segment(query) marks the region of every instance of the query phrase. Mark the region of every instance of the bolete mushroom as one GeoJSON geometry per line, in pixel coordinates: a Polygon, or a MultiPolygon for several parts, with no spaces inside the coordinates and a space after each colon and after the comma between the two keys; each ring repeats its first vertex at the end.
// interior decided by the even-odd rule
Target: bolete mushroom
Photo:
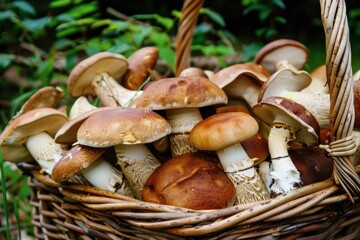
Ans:
{"type": "Polygon", "coordinates": [[[260,178],[254,167],[254,162],[242,147],[241,142],[253,137],[257,133],[259,129],[257,121],[251,115],[241,112],[227,112],[215,114],[207,118],[196,124],[190,133],[189,140],[190,144],[199,150],[216,151],[218,157],[223,167],[225,172],[234,184],[236,191],[236,199],[239,204],[269,199],[270,196],[264,184],[260,178]]]}
{"type": "Polygon", "coordinates": [[[167,119],[171,126],[171,134],[169,137],[172,156],[176,156],[190,152],[196,152],[197,150],[190,145],[188,141],[188,135],[195,124],[202,120],[202,116],[198,108],[212,105],[227,104],[227,97],[224,91],[208,79],[200,76],[190,76],[188,77],[166,78],[154,82],[146,88],[136,102],[136,107],[154,110],[165,110],[167,119]]]}
{"type": "Polygon", "coordinates": [[[77,135],[78,143],[82,145],[98,148],[115,147],[115,151],[117,156],[117,160],[136,197],[141,198],[142,194],[142,190],[146,180],[150,175],[160,164],[160,163],[146,146],[145,144],[150,143],[171,133],[171,128],[168,122],[160,115],[150,110],[137,108],[131,108],[125,109],[119,108],[115,108],[95,113],[85,120],[78,130],[77,135]]]}
{"type": "Polygon", "coordinates": [[[274,181],[271,186],[271,195],[277,195],[287,193],[302,186],[300,174],[291,159],[288,152],[288,146],[289,142],[294,141],[301,143],[308,147],[313,146],[318,144],[319,140],[318,136],[320,131],[319,125],[315,117],[305,108],[301,105],[288,99],[280,97],[268,97],[253,107],[253,113],[262,121],[271,127],[269,133],[268,138],[269,150],[271,158],[272,170],[271,175],[274,181]]]}
{"type": "Polygon", "coordinates": [[[84,96],[81,96],[75,100],[70,109],[69,114],[69,118],[70,120],[75,118],[79,116],[84,113],[97,108],[97,107],[91,104],[88,99],[84,96]]]}
{"type": "Polygon", "coordinates": [[[76,65],[74,69],[70,73],[67,83],[70,95],[76,97],[84,95],[97,95],[105,106],[121,106],[126,107],[132,105],[130,100],[137,96],[141,92],[126,89],[117,82],[121,79],[127,70],[128,63],[125,57],[121,55],[108,52],[101,52],[85,59],[76,65]]]}
{"type": "Polygon", "coordinates": [[[5,161],[15,162],[28,161],[34,159],[46,173],[51,174],[53,168],[55,164],[65,152],[66,150],[63,145],[55,143],[53,138],[59,128],[68,120],[67,116],[58,110],[51,108],[39,108],[30,110],[18,116],[8,124],[0,136],[0,142],[5,161]]]}
{"type": "Polygon", "coordinates": [[[261,65],[271,73],[271,74],[282,68],[294,68],[299,70],[303,68],[308,60],[309,54],[308,49],[301,43],[297,41],[290,39],[279,39],[270,42],[263,47],[258,53],[255,58],[254,62],[261,65]]]}
{"type": "Polygon", "coordinates": [[[232,183],[223,170],[217,158],[213,156],[200,153],[187,153],[182,155],[174,157],[168,160],[156,169],[149,177],[144,185],[143,194],[143,200],[149,202],[177,206],[186,208],[199,210],[206,209],[218,209],[228,207],[233,205],[235,200],[235,189],[232,183]]]}

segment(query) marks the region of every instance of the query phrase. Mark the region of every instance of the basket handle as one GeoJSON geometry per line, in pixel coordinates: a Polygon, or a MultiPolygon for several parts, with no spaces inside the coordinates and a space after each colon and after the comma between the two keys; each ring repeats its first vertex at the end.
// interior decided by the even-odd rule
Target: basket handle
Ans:
{"type": "MultiPolygon", "coordinates": [[[[352,132],[355,119],[354,104],[354,100],[351,59],[351,49],[349,37],[349,30],[346,13],[346,7],[345,0],[320,0],[322,21],[326,40],[326,72],[330,95],[330,127],[331,133],[330,146],[339,145],[336,143],[345,143],[344,146],[350,146],[352,142],[352,132]]],[[[352,164],[353,152],[341,152],[341,149],[339,154],[332,154],[337,156],[333,156],[334,166],[334,170],[333,175],[336,183],[341,185],[353,202],[353,196],[360,196],[360,179],[352,164]]],[[[334,146],[329,152],[333,153],[336,150],[334,146]]],[[[352,149],[356,150],[356,146],[352,149]]]]}

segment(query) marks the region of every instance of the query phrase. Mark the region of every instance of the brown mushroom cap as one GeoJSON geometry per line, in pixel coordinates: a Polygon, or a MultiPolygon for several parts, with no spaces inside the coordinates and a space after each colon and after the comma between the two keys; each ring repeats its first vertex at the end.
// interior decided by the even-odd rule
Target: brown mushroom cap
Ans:
{"type": "Polygon", "coordinates": [[[136,102],[136,106],[140,108],[145,108],[155,110],[161,110],[174,108],[195,107],[200,107],[219,104],[223,104],[227,103],[227,97],[224,91],[208,79],[200,76],[193,76],[189,77],[167,78],[155,81],[150,84],[139,97],[136,102]]]}
{"type": "Polygon", "coordinates": [[[95,93],[93,89],[93,81],[100,78],[98,74],[100,74],[105,72],[118,81],[125,73],[128,67],[128,63],[125,57],[121,55],[108,52],[100,52],[80,62],[70,73],[67,84],[68,86],[69,92],[72,96],[91,95],[95,93]]]}
{"type": "Polygon", "coordinates": [[[60,183],[66,181],[72,177],[79,173],[84,169],[85,169],[98,159],[105,151],[107,149],[101,148],[93,148],[80,145],[76,145],[69,150],[55,165],[52,171],[51,176],[54,180],[60,183]]]}
{"type": "Polygon", "coordinates": [[[188,67],[181,71],[180,76],[181,77],[197,76],[201,76],[207,78],[208,78],[208,77],[204,71],[203,69],[195,67],[188,67]]]}
{"type": "Polygon", "coordinates": [[[276,70],[276,66],[278,62],[285,60],[290,64],[297,69],[302,69],[305,65],[307,61],[309,54],[308,49],[301,43],[297,41],[289,39],[279,39],[269,43],[262,48],[258,53],[255,58],[254,62],[259,64],[265,67],[270,73],[274,73],[276,70]]]}
{"type": "Polygon", "coordinates": [[[235,197],[235,189],[233,184],[224,172],[218,160],[211,156],[198,153],[187,153],[168,160],[156,169],[149,177],[144,185],[143,194],[143,200],[149,202],[171,205],[193,209],[218,209],[230,206],[234,203],[235,197]]]}
{"type": "Polygon", "coordinates": [[[296,134],[296,139],[300,142],[305,144],[308,146],[312,146],[318,144],[320,132],[320,127],[315,117],[304,107],[300,104],[288,99],[281,97],[270,97],[263,99],[263,101],[257,104],[253,108],[253,113],[262,121],[268,125],[270,125],[277,119],[287,123],[287,125],[291,127],[292,133],[296,134]]]}
{"type": "Polygon", "coordinates": [[[75,118],[68,121],[64,124],[61,127],[57,132],[54,138],[55,142],[61,144],[65,144],[69,145],[75,143],[77,140],[77,132],[82,123],[88,118],[95,113],[105,110],[109,109],[113,109],[113,107],[100,107],[102,108],[97,108],[86,112],[75,118]]]}
{"type": "Polygon", "coordinates": [[[48,133],[52,137],[54,137],[59,128],[66,122],[69,120],[66,115],[58,110],[51,108],[38,108],[36,109],[30,110],[20,115],[11,121],[0,135],[0,142],[5,161],[15,162],[19,162],[33,159],[27,149],[24,145],[28,137],[39,133],[44,132],[48,133]]]}
{"type": "Polygon", "coordinates": [[[250,115],[243,112],[227,112],[215,114],[207,118],[196,124],[190,133],[189,140],[190,144],[197,149],[202,150],[216,151],[232,145],[237,142],[241,142],[253,136],[258,132],[259,128],[257,121],[250,115]]]}
{"type": "Polygon", "coordinates": [[[150,110],[135,108],[129,108],[125,109],[119,108],[113,108],[115,109],[104,110],[93,114],[87,119],[83,123],[78,130],[77,137],[79,143],[86,146],[97,147],[109,147],[121,144],[143,144],[152,142],[165,136],[171,133],[171,129],[170,124],[160,115],[150,110]]]}
{"type": "Polygon", "coordinates": [[[291,69],[284,69],[280,70],[271,75],[271,76],[261,87],[258,98],[258,102],[261,102],[265,98],[272,96],[281,96],[282,92],[288,91],[293,92],[299,92],[308,86],[311,82],[311,78],[309,74],[304,71],[300,71],[296,72],[291,69]]]}
{"type": "Polygon", "coordinates": [[[149,75],[151,70],[155,67],[157,60],[159,52],[157,48],[152,46],[144,47],[136,51],[127,59],[128,63],[128,69],[124,76],[122,81],[122,85],[126,88],[132,90],[138,90],[143,83],[149,75]]]}

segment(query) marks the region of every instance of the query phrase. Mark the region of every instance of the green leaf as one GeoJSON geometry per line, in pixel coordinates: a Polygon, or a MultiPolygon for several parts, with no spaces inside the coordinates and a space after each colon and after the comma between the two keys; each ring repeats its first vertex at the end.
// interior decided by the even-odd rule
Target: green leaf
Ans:
{"type": "Polygon", "coordinates": [[[4,210],[5,226],[6,235],[6,239],[10,239],[10,224],[9,219],[8,204],[7,200],[6,181],[6,177],[4,173],[4,161],[2,151],[0,147],[0,173],[1,177],[2,201],[2,209],[4,210]]]}
{"type": "Polygon", "coordinates": [[[9,10],[4,10],[6,11],[0,11],[0,21],[2,21],[10,19],[16,16],[16,15],[13,11],[9,10]]]}
{"type": "Polygon", "coordinates": [[[36,13],[35,8],[29,3],[25,1],[15,1],[10,4],[13,6],[13,7],[18,9],[23,12],[31,15],[35,15],[36,13]]]}
{"type": "Polygon", "coordinates": [[[170,18],[164,17],[158,14],[139,14],[131,16],[136,19],[143,20],[154,20],[166,29],[168,30],[172,28],[174,23],[174,21],[170,18]]]}
{"type": "Polygon", "coordinates": [[[202,8],[200,11],[201,14],[202,12],[206,15],[216,23],[220,25],[221,27],[225,27],[225,21],[223,17],[218,13],[208,8],[202,8]]]}
{"type": "Polygon", "coordinates": [[[14,55],[10,54],[0,54],[0,69],[4,69],[8,67],[11,63],[12,61],[15,57],[14,55]]]}
{"type": "Polygon", "coordinates": [[[174,71],[175,57],[175,53],[173,49],[172,48],[163,46],[164,47],[159,48],[159,58],[162,59],[169,64],[169,65],[173,72],[174,71]]]}
{"type": "Polygon", "coordinates": [[[48,85],[51,78],[53,74],[52,74],[54,70],[54,63],[52,59],[48,59],[43,62],[38,66],[37,73],[38,78],[42,81],[44,87],[48,85]]]}
{"type": "Polygon", "coordinates": [[[275,18],[274,16],[274,21],[282,24],[286,24],[286,22],[287,22],[285,18],[280,16],[276,16],[275,18]]]}
{"type": "Polygon", "coordinates": [[[72,17],[76,19],[82,18],[92,13],[99,11],[98,6],[96,1],[92,2],[73,7],[72,9],[68,11],[68,14],[72,17]]]}
{"type": "Polygon", "coordinates": [[[72,0],[54,0],[49,4],[50,8],[58,8],[67,6],[71,4],[72,2],[72,0]]]}
{"type": "Polygon", "coordinates": [[[271,8],[263,8],[263,10],[259,12],[259,20],[263,22],[268,18],[269,18],[272,12],[271,8]]]}
{"type": "Polygon", "coordinates": [[[96,28],[110,25],[113,22],[109,19],[104,19],[100,20],[96,20],[91,26],[91,28],[96,28]]]}
{"type": "Polygon", "coordinates": [[[138,32],[135,32],[131,34],[132,38],[133,39],[136,46],[139,47],[140,47],[145,38],[148,37],[152,30],[152,28],[150,27],[145,27],[147,28],[143,28],[143,30],[138,32]]]}
{"type": "Polygon", "coordinates": [[[285,9],[286,8],[285,4],[283,0],[273,0],[272,2],[277,6],[282,9],[285,9]]]}
{"type": "Polygon", "coordinates": [[[262,44],[258,42],[256,42],[254,43],[248,44],[243,46],[242,50],[242,54],[241,58],[243,62],[252,62],[256,55],[262,47],[262,44]]]}
{"type": "Polygon", "coordinates": [[[26,29],[30,31],[30,32],[34,32],[40,30],[44,30],[48,23],[50,19],[51,18],[47,17],[48,16],[36,19],[25,19],[23,22],[24,25],[26,29]]]}
{"type": "Polygon", "coordinates": [[[85,53],[86,51],[87,55],[91,56],[95,54],[100,52],[101,51],[100,47],[96,44],[90,44],[92,43],[88,44],[87,44],[85,48],[85,53]]]}
{"type": "Polygon", "coordinates": [[[153,31],[149,34],[149,40],[152,42],[156,44],[156,46],[166,46],[170,44],[171,44],[171,39],[169,35],[163,32],[159,32],[153,31]]]}

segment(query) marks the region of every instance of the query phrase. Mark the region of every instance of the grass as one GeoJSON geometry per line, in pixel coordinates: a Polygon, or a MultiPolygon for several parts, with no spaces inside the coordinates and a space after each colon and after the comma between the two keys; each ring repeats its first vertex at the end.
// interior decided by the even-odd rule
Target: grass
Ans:
{"type": "Polygon", "coordinates": [[[4,211],[4,216],[6,224],[6,239],[10,239],[10,224],[9,219],[8,204],[7,199],[6,182],[6,178],[4,168],[4,162],[2,152],[0,148],[0,164],[1,180],[2,198],[2,204],[4,211]]]}

